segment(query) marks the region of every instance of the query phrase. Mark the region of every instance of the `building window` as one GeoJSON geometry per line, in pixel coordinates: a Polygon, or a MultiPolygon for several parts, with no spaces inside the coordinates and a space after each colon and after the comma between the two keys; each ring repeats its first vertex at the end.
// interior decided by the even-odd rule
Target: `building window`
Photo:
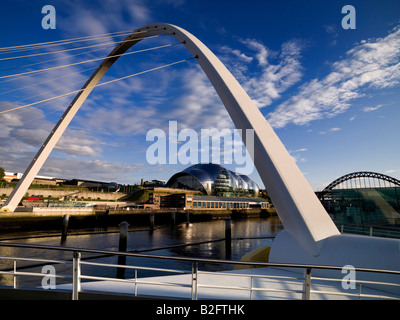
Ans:
{"type": "Polygon", "coordinates": [[[207,202],[207,208],[210,208],[210,202],[207,202]]]}
{"type": "Polygon", "coordinates": [[[214,202],[211,203],[211,208],[214,208],[214,202]]]}

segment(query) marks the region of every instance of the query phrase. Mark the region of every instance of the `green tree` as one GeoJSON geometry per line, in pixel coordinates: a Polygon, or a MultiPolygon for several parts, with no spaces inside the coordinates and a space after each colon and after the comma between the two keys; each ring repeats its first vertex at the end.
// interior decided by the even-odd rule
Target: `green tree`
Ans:
{"type": "Polygon", "coordinates": [[[0,181],[3,180],[3,179],[5,175],[5,171],[1,166],[0,169],[0,181]]]}

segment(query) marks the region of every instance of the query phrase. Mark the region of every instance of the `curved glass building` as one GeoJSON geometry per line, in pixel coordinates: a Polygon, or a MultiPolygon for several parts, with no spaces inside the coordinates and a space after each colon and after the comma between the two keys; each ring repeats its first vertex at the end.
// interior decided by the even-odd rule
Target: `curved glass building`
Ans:
{"type": "Polygon", "coordinates": [[[167,183],[167,187],[199,191],[206,195],[209,195],[225,197],[256,197],[259,193],[259,188],[257,184],[248,177],[244,175],[239,175],[225,168],[218,164],[196,164],[172,176],[167,183]]]}

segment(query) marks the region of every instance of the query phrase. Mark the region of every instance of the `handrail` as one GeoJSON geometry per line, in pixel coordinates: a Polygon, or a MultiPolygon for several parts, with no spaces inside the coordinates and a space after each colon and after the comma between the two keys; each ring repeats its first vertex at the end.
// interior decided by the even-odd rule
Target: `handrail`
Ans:
{"type": "Polygon", "coordinates": [[[379,237],[383,237],[400,238],[400,228],[396,227],[378,226],[368,226],[360,225],[346,224],[338,222],[335,222],[336,226],[337,226],[341,233],[360,234],[379,237]]]}
{"type": "MultiPolygon", "coordinates": [[[[257,266],[272,267],[304,268],[323,269],[342,270],[341,266],[323,265],[299,264],[283,263],[259,262],[234,261],[230,260],[209,259],[203,258],[195,258],[158,255],[154,255],[138,253],[116,251],[110,250],[103,250],[72,247],[65,247],[46,245],[15,243],[4,243],[0,242],[0,247],[16,247],[21,248],[42,249],[73,252],[86,253],[92,253],[110,255],[144,258],[150,258],[192,262],[194,261],[198,262],[222,264],[257,266]]],[[[379,269],[355,267],[353,270],[363,272],[376,272],[400,275],[400,271],[379,269]]]]}
{"type": "MultiPolygon", "coordinates": [[[[16,288],[16,276],[52,276],[56,278],[72,278],[72,299],[77,300],[81,291],[81,280],[83,279],[103,281],[102,280],[134,283],[135,287],[134,295],[137,295],[137,284],[170,286],[191,288],[191,298],[197,300],[198,288],[202,288],[249,291],[251,300],[254,292],[279,292],[302,293],[302,299],[310,299],[311,294],[328,294],[355,297],[377,298],[380,299],[396,299],[396,297],[361,293],[361,284],[371,284],[395,286],[400,286],[400,284],[387,282],[356,280],[355,281],[360,287],[360,293],[332,292],[321,290],[311,290],[311,280],[328,281],[340,281],[340,279],[319,277],[311,277],[311,269],[318,269],[343,270],[343,268],[338,266],[259,262],[250,262],[212,259],[181,257],[176,257],[107,250],[88,249],[73,247],[64,247],[34,244],[14,243],[8,243],[0,242],[0,247],[11,247],[61,251],[73,253],[73,270],[72,275],[47,275],[42,273],[26,272],[17,272],[16,261],[38,261],[56,264],[71,263],[71,261],[63,260],[14,257],[0,257],[0,259],[14,260],[14,271],[8,271],[0,270],[0,274],[14,275],[14,288],[16,288]],[[176,261],[184,261],[192,263],[192,271],[125,265],[91,262],[84,262],[81,258],[82,253],[99,254],[132,257],[159,259],[166,259],[176,261]],[[261,267],[296,268],[300,268],[305,269],[304,277],[299,277],[267,275],[258,274],[214,272],[208,271],[198,271],[198,263],[207,263],[254,266],[261,267]],[[83,275],[81,273],[81,265],[90,265],[118,268],[135,269],[135,279],[121,279],[106,277],[83,275]],[[177,273],[191,275],[191,284],[187,283],[174,283],[140,280],[138,280],[137,274],[137,270],[143,270],[160,271],[170,273],[177,273]],[[272,278],[280,280],[300,280],[299,284],[303,283],[303,290],[284,290],[276,288],[269,288],[253,287],[253,278],[272,278]],[[245,277],[249,278],[251,283],[249,287],[226,285],[199,283],[198,278],[201,274],[206,275],[245,277]]],[[[384,274],[400,275],[400,271],[365,268],[359,268],[355,267],[353,270],[363,272],[372,272],[384,274]]]]}

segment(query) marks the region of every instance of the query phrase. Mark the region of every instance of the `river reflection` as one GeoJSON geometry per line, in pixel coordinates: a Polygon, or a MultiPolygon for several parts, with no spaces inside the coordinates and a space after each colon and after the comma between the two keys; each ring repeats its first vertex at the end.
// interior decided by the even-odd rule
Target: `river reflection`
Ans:
{"type": "MultiPolygon", "coordinates": [[[[232,243],[231,252],[226,253],[225,241],[216,241],[225,238],[225,220],[217,220],[181,224],[173,226],[168,225],[159,227],[153,230],[130,226],[128,236],[127,251],[139,251],[157,248],[160,249],[146,252],[146,254],[215,259],[240,260],[242,256],[261,245],[270,245],[274,239],[266,237],[273,237],[283,228],[278,217],[270,217],[266,218],[252,218],[232,221],[232,243]],[[187,246],[177,246],[190,243],[194,245],[187,246]]],[[[90,233],[69,235],[62,246],[69,247],[99,249],[118,251],[119,236],[118,227],[107,229],[108,233],[90,233]]],[[[45,251],[33,249],[25,249],[0,247],[0,256],[6,256],[71,260],[72,252],[45,251]]],[[[127,264],[141,266],[187,270],[191,270],[191,264],[177,261],[136,258],[128,257],[127,264]]],[[[60,246],[60,235],[52,237],[39,237],[6,241],[13,242],[60,246]]],[[[82,273],[87,275],[108,276],[115,277],[116,272],[115,268],[109,268],[90,266],[83,266],[82,273]]],[[[207,270],[224,270],[235,267],[230,265],[224,267],[207,264],[203,264],[198,267],[207,270]]],[[[71,265],[59,265],[55,266],[57,274],[71,273],[71,265]]],[[[104,257],[90,260],[91,261],[110,263],[117,263],[117,257],[104,257]]],[[[13,280],[12,276],[4,275],[0,279],[0,285],[12,285],[13,280]]],[[[0,260],[0,270],[13,268],[12,261],[0,260]]],[[[40,285],[40,280],[31,278],[18,280],[18,284],[21,285],[35,281],[40,285]]],[[[154,271],[140,271],[142,276],[155,276],[154,271]]],[[[36,267],[22,270],[41,272],[42,265],[36,267]]],[[[133,270],[126,270],[125,278],[134,277],[133,270]]],[[[18,268],[25,266],[32,265],[32,262],[18,262],[18,268]]],[[[57,283],[71,282],[69,280],[57,280],[57,283]]]]}

